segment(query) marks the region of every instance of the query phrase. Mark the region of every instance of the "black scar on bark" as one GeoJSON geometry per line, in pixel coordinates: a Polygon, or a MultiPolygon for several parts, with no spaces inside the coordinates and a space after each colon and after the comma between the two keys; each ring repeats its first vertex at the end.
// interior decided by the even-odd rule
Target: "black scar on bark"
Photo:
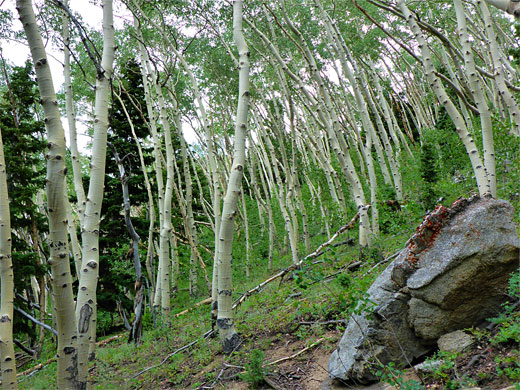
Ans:
{"type": "Polygon", "coordinates": [[[80,311],[80,316],[78,322],[78,332],[84,334],[82,333],[87,333],[88,329],[89,329],[90,319],[93,313],[93,309],[87,304],[86,304],[84,305],[83,305],[80,311]]]}
{"type": "Polygon", "coordinates": [[[240,336],[236,333],[232,335],[232,337],[223,341],[223,352],[226,353],[230,353],[239,349],[241,342],[240,336]]]}

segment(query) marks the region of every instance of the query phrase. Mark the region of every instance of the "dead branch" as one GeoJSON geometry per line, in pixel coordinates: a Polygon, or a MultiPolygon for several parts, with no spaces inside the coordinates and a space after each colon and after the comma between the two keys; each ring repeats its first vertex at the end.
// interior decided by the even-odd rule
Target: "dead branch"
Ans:
{"type": "Polygon", "coordinates": [[[263,380],[265,380],[263,381],[269,385],[269,386],[275,390],[283,390],[283,388],[281,387],[268,377],[266,375],[263,380]]]}
{"type": "Polygon", "coordinates": [[[194,345],[201,340],[210,337],[214,332],[214,330],[210,329],[212,330],[207,331],[204,335],[190,343],[183,346],[174,351],[168,355],[158,364],[149,367],[145,369],[140,371],[134,375],[129,378],[133,379],[146,372],[150,370],[158,367],[162,365],[167,361],[174,355],[187,349],[194,345]]]}
{"type": "MultiPolygon", "coordinates": [[[[184,235],[172,229],[171,232],[171,233],[175,235],[180,242],[186,245],[190,245],[189,239],[184,235]]],[[[199,243],[198,246],[199,246],[205,251],[213,258],[214,257],[214,253],[207,247],[206,246],[199,243]]],[[[197,223],[201,223],[203,222],[195,221],[197,223]]]]}
{"type": "Polygon", "coordinates": [[[205,304],[210,304],[212,300],[210,296],[209,298],[204,299],[204,300],[197,303],[192,307],[178,313],[173,316],[176,318],[188,313],[189,312],[198,307],[205,304]]]}
{"type": "Polygon", "coordinates": [[[47,330],[51,332],[56,336],[58,335],[57,331],[50,326],[44,323],[39,321],[35,318],[21,309],[15,306],[14,310],[18,312],[36,324],[47,330]]]}
{"type": "Polygon", "coordinates": [[[49,359],[44,363],[40,363],[33,367],[21,372],[17,374],[17,377],[27,376],[29,374],[33,372],[41,369],[56,360],[56,357],[53,357],[49,359]]]}
{"type": "Polygon", "coordinates": [[[314,348],[325,340],[325,338],[321,338],[310,345],[294,354],[287,357],[281,358],[269,363],[266,364],[269,366],[274,365],[280,363],[284,361],[291,360],[302,354],[310,349],[314,348]]]}
{"type": "MultiPolygon", "coordinates": [[[[35,371],[39,370],[43,368],[56,360],[56,357],[53,357],[49,359],[44,363],[40,363],[35,366],[17,374],[17,377],[27,376],[28,375],[35,371]]],[[[96,343],[96,346],[101,346],[107,344],[112,341],[116,340],[124,336],[124,334],[119,334],[106,339],[96,343]]],[[[1,386],[1,382],[0,380],[0,384],[1,386]]]]}
{"type": "Polygon", "coordinates": [[[103,340],[96,343],[97,346],[102,346],[107,344],[118,339],[123,337],[125,335],[123,334],[118,334],[120,335],[116,335],[103,340]]]}
{"type": "Polygon", "coordinates": [[[296,263],[283,270],[267,279],[255,287],[251,289],[246,292],[234,303],[232,308],[235,309],[243,303],[247,298],[256,293],[262,290],[266,285],[279,278],[282,278],[289,273],[299,268],[303,263],[306,260],[317,257],[323,250],[325,248],[331,245],[336,238],[341,234],[350,229],[354,226],[359,217],[359,213],[356,213],[354,217],[345,225],[338,230],[329,240],[319,246],[316,250],[305,257],[296,263]]]}
{"type": "Polygon", "coordinates": [[[335,320],[321,321],[323,322],[317,321],[301,321],[300,320],[299,325],[321,325],[338,324],[345,323],[349,321],[346,319],[341,319],[339,320],[335,320]]]}

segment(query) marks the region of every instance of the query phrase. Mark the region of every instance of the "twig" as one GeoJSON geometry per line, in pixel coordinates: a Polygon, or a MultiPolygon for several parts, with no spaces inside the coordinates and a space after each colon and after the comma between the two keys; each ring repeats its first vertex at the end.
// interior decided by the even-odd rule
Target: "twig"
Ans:
{"type": "MultiPolygon", "coordinates": [[[[44,363],[40,363],[33,367],[17,374],[17,377],[26,376],[30,374],[35,371],[39,370],[43,368],[56,360],[56,357],[53,357],[49,359],[44,363]]],[[[96,346],[101,346],[109,343],[110,342],[120,338],[124,336],[124,334],[119,334],[106,339],[96,343],[96,346]]],[[[0,384],[1,386],[1,382],[0,380],[0,384]]]]}
{"type": "Polygon", "coordinates": [[[302,354],[308,350],[318,345],[325,340],[325,338],[321,338],[309,346],[301,350],[294,354],[287,357],[281,358],[269,363],[267,363],[268,366],[277,364],[282,362],[285,361],[293,359],[298,356],[302,354]]]}
{"type": "Polygon", "coordinates": [[[388,257],[375,264],[375,265],[366,272],[363,275],[363,277],[369,274],[376,268],[380,265],[388,262],[399,255],[400,254],[402,250],[399,250],[399,251],[388,257]]]}
{"type": "Polygon", "coordinates": [[[194,345],[199,341],[207,338],[213,334],[215,330],[208,330],[204,335],[190,343],[185,345],[184,346],[179,348],[168,355],[158,364],[149,367],[139,372],[131,377],[129,379],[133,379],[146,372],[150,370],[158,367],[162,365],[174,355],[187,349],[194,345]]]}
{"type": "Polygon", "coordinates": [[[51,332],[56,336],[58,336],[58,335],[57,331],[48,325],[43,323],[39,321],[35,318],[21,309],[15,306],[14,309],[16,311],[20,313],[36,324],[51,332]]]}
{"type": "Polygon", "coordinates": [[[243,370],[246,368],[244,366],[234,365],[223,362],[223,366],[226,368],[237,368],[243,370]]]}
{"type": "Polygon", "coordinates": [[[16,339],[13,339],[14,344],[17,346],[29,355],[32,356],[34,356],[36,352],[36,351],[29,348],[24,345],[23,344],[23,343],[16,339]]]}
{"type": "Polygon", "coordinates": [[[56,357],[53,357],[49,359],[44,363],[40,363],[35,366],[17,374],[17,377],[27,376],[29,374],[37,370],[39,370],[56,360],[56,357]]]}
{"type": "Polygon", "coordinates": [[[358,261],[353,263],[352,263],[347,266],[341,268],[336,272],[330,275],[328,275],[321,279],[313,282],[308,285],[313,285],[330,279],[333,278],[339,274],[343,273],[346,270],[351,270],[358,267],[364,263],[362,261],[358,261]]]}
{"type": "Polygon", "coordinates": [[[349,321],[346,319],[342,319],[340,320],[331,320],[322,322],[304,321],[300,321],[299,324],[302,325],[325,325],[332,324],[345,323],[349,321]]]}
{"type": "Polygon", "coordinates": [[[263,379],[269,386],[276,390],[283,390],[283,388],[281,387],[272,380],[266,376],[263,379]]]}

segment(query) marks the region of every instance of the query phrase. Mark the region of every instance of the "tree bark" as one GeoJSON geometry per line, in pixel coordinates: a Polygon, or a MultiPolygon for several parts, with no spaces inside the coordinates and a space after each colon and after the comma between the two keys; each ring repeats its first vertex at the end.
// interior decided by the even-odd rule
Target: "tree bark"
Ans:
{"type": "Polygon", "coordinates": [[[249,88],[249,50],[243,33],[242,22],[242,12],[243,4],[242,0],[235,0],[233,4],[233,34],[239,55],[239,94],[235,130],[233,162],[223,207],[221,226],[219,237],[220,243],[219,249],[218,298],[218,307],[217,324],[222,345],[225,352],[230,352],[239,346],[239,337],[234,326],[232,307],[232,247],[234,228],[234,219],[238,211],[238,200],[242,185],[242,180],[245,161],[245,143],[248,124],[248,115],[250,95],[249,88]]]}
{"type": "Polygon", "coordinates": [[[77,377],[77,359],[76,326],[74,311],[74,300],[72,288],[72,279],[69,264],[66,209],[64,193],[65,179],[65,159],[66,155],[64,131],[62,125],[58,108],[58,104],[53,85],[51,73],[44,46],[35,17],[31,0],[17,0],[17,9],[28,41],[35,67],[41,99],[41,103],[44,111],[48,142],[47,165],[47,204],[49,219],[49,242],[50,254],[49,261],[53,277],[53,292],[56,311],[58,338],[57,361],[58,366],[57,385],[59,389],[74,389],[79,388],[77,377]]]}
{"type": "Polygon", "coordinates": [[[11,237],[10,214],[9,201],[7,185],[7,176],[2,137],[0,132],[0,351],[2,382],[2,388],[9,389],[17,389],[17,383],[16,364],[13,340],[13,324],[14,278],[11,251],[11,237]]]}
{"type": "Polygon", "coordinates": [[[82,388],[86,388],[88,377],[88,369],[89,349],[95,341],[96,313],[96,296],[97,282],[99,275],[99,229],[104,187],[107,143],[108,115],[108,109],[110,85],[112,76],[115,51],[112,0],[103,0],[103,50],[101,67],[97,75],[95,92],[94,135],[91,162],[90,180],[82,228],[82,261],[81,272],[76,309],[76,316],[78,336],[78,380],[82,388]]]}

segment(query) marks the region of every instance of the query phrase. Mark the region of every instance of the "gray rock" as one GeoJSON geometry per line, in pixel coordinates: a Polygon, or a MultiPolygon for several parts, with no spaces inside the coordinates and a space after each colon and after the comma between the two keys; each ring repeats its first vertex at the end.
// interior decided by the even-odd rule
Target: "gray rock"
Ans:
{"type": "Polygon", "coordinates": [[[432,374],[440,369],[444,363],[444,361],[442,360],[427,360],[423,362],[414,366],[414,368],[418,373],[425,374],[432,374]]]}
{"type": "Polygon", "coordinates": [[[440,206],[427,216],[396,259],[378,278],[368,291],[369,298],[374,304],[373,309],[351,317],[341,341],[329,360],[329,373],[332,378],[364,383],[376,380],[375,372],[381,364],[385,365],[391,361],[404,365],[432,350],[441,335],[460,329],[472,326],[493,315],[500,309],[509,276],[519,266],[519,252],[520,244],[513,221],[514,209],[508,202],[487,197],[456,200],[450,208],[440,206]]]}
{"type": "Polygon", "coordinates": [[[440,350],[448,352],[460,353],[466,350],[473,345],[475,341],[474,337],[460,330],[443,335],[438,339],[437,343],[440,350]]]}

